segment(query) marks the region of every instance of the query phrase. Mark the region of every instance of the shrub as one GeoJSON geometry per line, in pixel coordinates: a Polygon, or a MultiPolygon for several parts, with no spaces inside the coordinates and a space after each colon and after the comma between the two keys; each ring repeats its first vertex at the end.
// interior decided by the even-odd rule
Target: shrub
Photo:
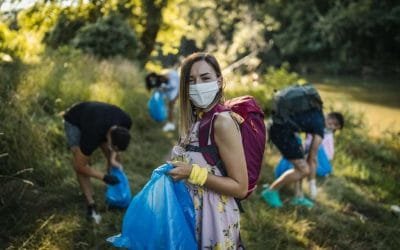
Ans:
{"type": "Polygon", "coordinates": [[[285,63],[279,68],[269,67],[266,74],[262,76],[260,82],[254,82],[251,77],[243,76],[237,76],[232,79],[233,84],[228,83],[226,94],[227,98],[231,98],[236,96],[245,95],[250,95],[254,96],[261,106],[266,114],[269,114],[271,110],[271,104],[274,92],[275,91],[298,82],[304,82],[304,79],[301,79],[298,74],[289,71],[289,63],[285,63]]]}
{"type": "Polygon", "coordinates": [[[79,15],[79,12],[70,11],[70,9],[66,9],[61,12],[59,16],[56,24],[50,31],[46,33],[44,38],[44,42],[52,48],[57,48],[60,46],[68,44],[76,35],[79,29],[81,28],[88,22],[84,16],[79,15]]]}
{"type": "Polygon", "coordinates": [[[119,55],[128,58],[134,58],[137,47],[137,43],[135,35],[133,31],[127,23],[123,21],[123,19],[117,15],[111,15],[107,17],[99,19],[96,23],[87,25],[80,29],[72,42],[75,47],[81,49],[85,52],[95,55],[101,58],[107,58],[119,55]]]}

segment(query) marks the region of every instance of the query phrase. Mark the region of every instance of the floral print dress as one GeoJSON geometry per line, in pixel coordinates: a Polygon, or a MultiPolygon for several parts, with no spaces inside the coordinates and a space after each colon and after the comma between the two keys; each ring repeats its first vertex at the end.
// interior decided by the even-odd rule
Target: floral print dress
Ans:
{"type": "MultiPolygon", "coordinates": [[[[240,228],[240,212],[234,198],[219,194],[206,188],[186,182],[193,201],[196,214],[196,236],[198,243],[199,249],[225,250],[238,249],[240,240],[239,236],[240,228]]],[[[189,164],[197,164],[201,167],[207,167],[209,173],[219,176],[222,175],[216,166],[209,166],[202,154],[198,152],[185,152],[184,155],[189,164]]],[[[195,146],[199,145],[198,135],[199,129],[199,122],[195,123],[190,136],[189,144],[195,146]]],[[[174,153],[172,153],[172,158],[174,157],[174,153]]]]}

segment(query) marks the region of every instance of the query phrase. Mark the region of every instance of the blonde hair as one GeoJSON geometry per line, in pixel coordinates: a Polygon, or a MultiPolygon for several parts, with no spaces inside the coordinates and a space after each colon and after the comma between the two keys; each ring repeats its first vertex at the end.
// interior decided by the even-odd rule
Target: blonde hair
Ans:
{"type": "MultiPolygon", "coordinates": [[[[189,85],[190,75],[191,69],[194,63],[200,61],[204,61],[208,63],[215,71],[217,77],[222,77],[222,74],[220,66],[216,58],[212,55],[207,53],[202,52],[198,52],[190,55],[183,61],[181,69],[180,78],[179,103],[180,110],[180,114],[179,133],[181,138],[186,138],[190,132],[189,130],[192,126],[195,120],[194,109],[190,101],[189,96],[189,85]]],[[[212,105],[212,106],[219,102],[221,102],[223,98],[223,87],[217,94],[212,105]]]]}

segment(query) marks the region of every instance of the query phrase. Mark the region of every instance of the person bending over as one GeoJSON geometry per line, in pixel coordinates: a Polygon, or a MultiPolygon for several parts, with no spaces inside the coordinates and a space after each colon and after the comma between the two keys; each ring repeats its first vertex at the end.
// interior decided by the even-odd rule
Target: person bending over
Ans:
{"type": "MultiPolygon", "coordinates": [[[[296,183],[296,195],[290,203],[294,205],[301,205],[309,207],[313,207],[313,202],[304,197],[301,182],[303,178],[308,177],[309,181],[311,198],[315,198],[317,194],[316,181],[315,182],[316,170],[317,152],[324,136],[325,121],[322,109],[322,101],[317,91],[309,84],[304,86],[293,86],[282,90],[275,95],[273,106],[272,124],[269,130],[270,139],[279,150],[283,156],[293,164],[294,168],[287,171],[271,184],[268,188],[263,191],[262,195],[268,204],[273,207],[282,207],[282,203],[278,191],[283,186],[292,183],[296,183]],[[308,155],[305,155],[303,146],[297,138],[296,133],[304,132],[310,135],[311,139],[308,155]]],[[[341,119],[328,115],[326,122],[326,126],[334,130],[342,127],[341,119]]]]}
{"type": "Polygon", "coordinates": [[[87,215],[89,219],[100,218],[96,210],[93,190],[91,185],[90,178],[94,178],[101,180],[107,184],[112,185],[119,183],[118,179],[115,176],[108,174],[111,167],[122,167],[119,158],[119,152],[126,150],[129,144],[131,137],[129,131],[131,127],[132,123],[130,116],[118,107],[110,104],[99,102],[81,102],[70,107],[63,115],[66,138],[70,149],[73,155],[73,166],[81,189],[86,199],[87,205],[87,215]],[[106,173],[100,171],[90,167],[90,156],[99,146],[107,160],[106,173]]]}
{"type": "Polygon", "coordinates": [[[178,98],[179,88],[179,75],[177,71],[172,69],[165,74],[157,74],[153,72],[149,73],[146,77],[146,87],[149,91],[153,88],[157,88],[165,94],[168,104],[168,122],[164,125],[163,130],[164,132],[173,131],[175,130],[174,112],[175,104],[178,98]]]}

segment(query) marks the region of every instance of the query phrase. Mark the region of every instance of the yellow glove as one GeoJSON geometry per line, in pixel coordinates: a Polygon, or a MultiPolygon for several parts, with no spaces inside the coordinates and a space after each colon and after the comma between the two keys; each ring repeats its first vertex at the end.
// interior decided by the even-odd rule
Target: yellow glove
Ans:
{"type": "Polygon", "coordinates": [[[188,179],[189,182],[196,185],[203,186],[207,179],[208,173],[207,168],[202,168],[198,165],[196,164],[192,164],[192,169],[190,175],[188,179]]]}

